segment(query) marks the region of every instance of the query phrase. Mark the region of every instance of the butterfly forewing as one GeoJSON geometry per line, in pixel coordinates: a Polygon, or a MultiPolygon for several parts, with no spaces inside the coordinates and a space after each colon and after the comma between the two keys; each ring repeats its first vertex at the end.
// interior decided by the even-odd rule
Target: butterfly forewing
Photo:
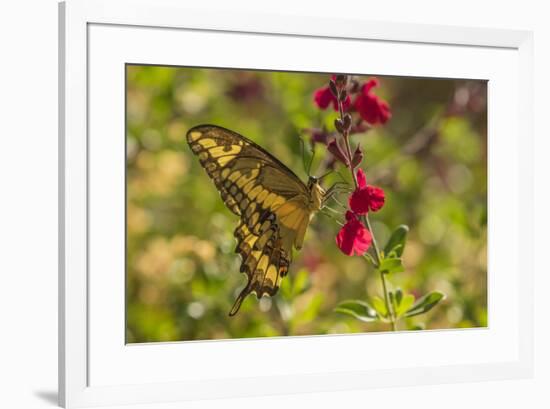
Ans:
{"type": "Polygon", "coordinates": [[[247,274],[248,283],[239,295],[229,315],[236,314],[242,302],[247,295],[253,292],[260,298],[264,294],[274,295],[278,290],[281,278],[286,275],[290,263],[293,245],[300,249],[311,213],[308,187],[287,167],[257,144],[232,131],[212,125],[202,125],[192,128],[187,134],[187,140],[194,154],[197,155],[202,166],[213,181],[227,207],[234,213],[240,216],[241,220],[234,233],[237,240],[236,252],[242,257],[241,271],[247,274]]]}

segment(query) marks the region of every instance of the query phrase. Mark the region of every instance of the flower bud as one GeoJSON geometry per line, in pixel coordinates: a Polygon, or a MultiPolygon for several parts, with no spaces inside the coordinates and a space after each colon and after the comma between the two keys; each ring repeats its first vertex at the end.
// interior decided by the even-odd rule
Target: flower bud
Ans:
{"type": "Polygon", "coordinates": [[[336,97],[338,97],[338,90],[336,85],[334,81],[331,79],[329,82],[329,87],[332,94],[336,97]]]}
{"type": "Polygon", "coordinates": [[[327,148],[332,154],[337,159],[343,163],[347,166],[348,166],[349,162],[340,146],[338,144],[334,138],[333,140],[331,140],[327,146],[327,148]]]}
{"type": "Polygon", "coordinates": [[[345,87],[347,83],[348,77],[347,75],[339,74],[340,75],[336,75],[336,85],[341,88],[345,87]]]}
{"type": "Polygon", "coordinates": [[[352,122],[352,118],[350,114],[348,113],[346,113],[343,120],[343,125],[345,130],[348,131],[350,130],[352,122]]]}
{"type": "Polygon", "coordinates": [[[339,99],[342,102],[346,100],[347,96],[348,95],[346,90],[344,89],[340,92],[339,99]]]}
{"type": "Polygon", "coordinates": [[[339,131],[337,132],[343,133],[344,131],[344,125],[341,119],[337,118],[334,122],[335,128],[339,131]]]}
{"type": "Polygon", "coordinates": [[[364,156],[359,144],[357,147],[353,155],[352,161],[351,163],[353,168],[356,168],[362,161],[364,156]]]}

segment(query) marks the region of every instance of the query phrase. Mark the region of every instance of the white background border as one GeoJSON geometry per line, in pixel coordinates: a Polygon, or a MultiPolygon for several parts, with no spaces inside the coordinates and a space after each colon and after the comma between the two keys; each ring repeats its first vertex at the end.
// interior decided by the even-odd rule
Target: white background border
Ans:
{"type": "MultiPolygon", "coordinates": [[[[280,376],[285,378],[272,380],[281,387],[283,381],[309,388],[316,387],[300,374],[337,374],[341,376],[347,371],[362,372],[364,385],[372,384],[378,376],[377,370],[421,367],[438,369],[442,366],[488,363],[518,362],[518,253],[509,251],[506,258],[493,256],[508,248],[511,237],[519,238],[518,206],[520,195],[517,181],[519,141],[517,137],[517,105],[509,102],[519,100],[518,77],[518,52],[512,49],[330,39],[314,37],[228,33],[91,24],[88,28],[88,210],[89,356],[89,386],[243,378],[240,393],[249,394],[250,388],[244,380],[253,377],[280,376]],[[126,62],[171,65],[187,65],[304,71],[326,70],[330,72],[363,72],[432,77],[482,78],[488,80],[489,108],[489,329],[417,332],[337,336],[234,340],[228,341],[135,345],[124,346],[124,264],[124,248],[125,176],[121,160],[125,153],[124,69],[126,62]],[[328,61],[326,56],[340,53],[347,55],[362,55],[359,59],[328,61]],[[173,52],[184,45],[186,52],[173,52]],[[502,174],[510,174],[503,183],[502,174]],[[508,206],[494,206],[505,201],[508,206]]],[[[261,386],[254,388],[254,394],[269,393],[271,386],[265,379],[261,386]]],[[[470,367],[455,368],[456,379],[464,379],[470,367]]],[[[411,382],[396,374],[393,385],[411,382]]],[[[185,153],[187,148],[182,134],[180,149],[185,153]]],[[[494,376],[504,376],[501,366],[494,376]]],[[[344,386],[333,382],[333,389],[344,386]]],[[[506,376],[518,375],[508,370],[506,376]]],[[[190,389],[182,384],[180,390],[190,389]]]]}
{"type": "MultiPolygon", "coordinates": [[[[124,5],[123,1],[109,4],[72,1],[63,9],[66,13],[65,27],[67,31],[64,42],[66,57],[65,66],[66,86],[64,93],[66,99],[65,118],[65,135],[81,135],[81,137],[65,138],[63,147],[67,163],[64,169],[65,220],[64,239],[65,254],[63,256],[64,266],[61,270],[61,282],[65,290],[65,305],[62,309],[62,322],[68,326],[60,329],[66,362],[61,366],[60,383],[65,389],[62,395],[70,405],[77,405],[106,402],[146,402],[151,400],[151,395],[159,395],[159,399],[185,399],[210,396],[231,396],[263,394],[268,393],[272,390],[269,380],[280,386],[282,392],[293,390],[313,391],[321,385],[335,389],[346,388],[353,384],[360,385],[372,385],[380,380],[382,372],[391,368],[400,368],[394,372],[391,380],[381,384],[388,385],[396,385],[409,384],[411,378],[415,378],[414,384],[444,378],[455,381],[471,379],[468,374],[473,368],[469,359],[451,363],[442,359],[431,361],[427,358],[430,350],[437,351],[437,345],[446,344],[459,351],[458,346],[461,338],[457,334],[452,338],[458,341],[456,346],[445,339],[443,333],[429,333],[440,341],[432,339],[431,343],[416,337],[411,341],[412,347],[423,346],[428,347],[426,352],[420,351],[419,357],[430,364],[448,365],[431,372],[430,376],[420,377],[424,371],[420,368],[409,369],[419,362],[403,358],[408,355],[396,356],[396,361],[387,360],[387,366],[364,366],[368,361],[360,360],[362,349],[358,340],[368,341],[374,343],[384,337],[394,340],[387,335],[376,337],[327,337],[310,339],[307,346],[297,340],[278,340],[285,348],[279,348],[275,351],[287,350],[288,358],[284,366],[285,355],[269,353],[269,341],[232,342],[205,344],[178,344],[178,349],[158,346],[123,348],[113,354],[108,352],[114,351],[116,346],[112,341],[106,342],[96,334],[103,334],[105,330],[118,331],[112,326],[106,325],[104,316],[96,317],[98,303],[93,300],[103,298],[108,311],[116,311],[117,304],[112,302],[112,297],[105,293],[109,280],[96,287],[97,271],[109,271],[109,263],[117,260],[116,255],[109,253],[109,248],[116,249],[116,243],[106,247],[101,247],[102,240],[109,235],[109,228],[102,230],[98,228],[99,220],[107,218],[110,226],[117,225],[116,220],[108,219],[110,208],[105,200],[98,204],[95,200],[101,196],[116,197],[116,193],[108,190],[103,191],[103,195],[94,193],[108,181],[110,172],[106,172],[104,180],[96,175],[101,175],[101,167],[93,168],[94,152],[99,152],[97,161],[109,164],[116,162],[116,155],[113,161],[108,160],[115,135],[107,129],[100,130],[96,135],[105,134],[111,135],[106,148],[105,143],[96,144],[97,137],[93,137],[94,128],[116,122],[116,111],[110,110],[103,116],[99,115],[97,121],[93,119],[96,111],[100,111],[101,104],[94,104],[94,94],[105,77],[109,79],[109,69],[100,72],[95,86],[90,84],[97,71],[84,64],[89,63],[95,68],[94,48],[89,48],[88,26],[90,22],[139,24],[146,25],[166,25],[175,24],[174,17],[183,19],[177,26],[184,26],[204,19],[205,15],[179,9],[177,2],[155,3],[154,8],[148,3],[138,4],[132,1],[131,8],[136,13],[130,18],[126,17],[130,8],[118,7],[124,5]],[[131,392],[131,386],[125,387],[115,385],[139,382],[145,378],[152,382],[175,380],[170,377],[177,373],[176,368],[170,370],[168,364],[170,360],[178,362],[189,362],[187,374],[197,374],[192,378],[178,377],[179,384],[173,384],[171,388],[166,384],[151,384],[131,392]],[[264,371],[244,368],[238,373],[240,359],[230,363],[232,357],[245,357],[247,347],[257,355],[267,356],[274,355],[274,360],[261,367],[264,371]],[[164,368],[170,378],[156,377],[144,377],[137,379],[129,374],[148,373],[160,374],[164,368]],[[212,368],[204,367],[200,360],[194,363],[190,358],[202,355],[206,361],[207,355],[212,355],[212,368]],[[401,368],[408,368],[415,376],[400,377],[401,368]],[[221,381],[226,385],[235,380],[239,381],[231,388],[220,388],[221,381]],[[99,389],[93,385],[106,385],[100,381],[105,380],[110,390],[99,389]],[[332,357],[321,361],[314,358],[317,354],[332,357]],[[338,359],[339,351],[348,351],[351,353],[338,359]],[[88,111],[85,97],[89,91],[90,111],[88,111]],[[279,376],[274,379],[256,379],[260,375],[265,377],[279,376]],[[103,263],[98,255],[107,256],[107,263],[103,263]],[[86,219],[87,214],[98,214],[96,218],[86,219]],[[89,352],[85,363],[82,357],[82,352],[89,352]],[[94,238],[96,227],[99,232],[99,241],[94,238]],[[99,382],[94,381],[96,372],[100,372],[99,382]],[[320,373],[323,361],[326,361],[326,369],[320,373]],[[229,368],[234,368],[235,374],[231,377],[229,368]],[[304,376],[311,370],[316,376],[304,376]],[[324,382],[319,382],[318,377],[323,376],[324,382]],[[66,271],[79,272],[68,275],[66,271]],[[209,372],[217,375],[212,376],[206,377],[209,372]],[[244,378],[247,374],[255,378],[244,378]],[[99,266],[94,273],[93,266],[99,266]],[[101,297],[94,295],[101,291],[101,297]],[[195,385],[198,380],[204,380],[199,384],[195,385]],[[83,139],[87,132],[88,140],[83,139]],[[88,46],[82,51],[83,44],[88,46]],[[148,360],[143,358],[153,355],[148,360]],[[104,364],[97,364],[103,359],[104,364]],[[65,376],[67,372],[74,375],[65,376]],[[158,358],[163,356],[167,361],[158,358]],[[85,51],[87,59],[83,59],[85,51]],[[128,358],[120,360],[120,356],[128,358]],[[285,388],[284,381],[289,384],[285,388]],[[137,368],[130,364],[136,363],[137,368]],[[91,334],[89,339],[85,334],[91,334]],[[216,359],[217,353],[221,359],[216,359]]],[[[522,376],[530,372],[530,350],[527,344],[520,348],[508,347],[506,356],[499,356],[498,365],[491,365],[486,362],[494,362],[490,351],[498,352],[498,348],[479,342],[484,339],[493,345],[506,346],[507,342],[513,342],[516,338],[515,334],[519,333],[521,341],[530,340],[530,331],[528,327],[519,332],[513,313],[507,327],[506,322],[500,315],[504,311],[518,311],[515,301],[514,284],[519,280],[503,273],[510,270],[519,277],[519,269],[515,261],[519,259],[519,250],[524,255],[529,253],[530,247],[523,241],[514,243],[513,247],[517,252],[507,252],[512,255],[508,265],[502,258],[490,258],[490,263],[503,262],[503,267],[494,268],[500,275],[494,274],[490,282],[490,308],[496,304],[496,309],[490,312],[491,328],[487,332],[477,334],[480,355],[473,358],[478,367],[475,368],[477,375],[483,378],[522,376]],[[505,290],[496,280],[506,280],[509,290],[505,290]],[[496,339],[487,338],[492,335],[498,335],[496,339]],[[510,367],[507,370],[501,366],[506,364],[510,367]],[[483,370],[478,366],[485,363],[483,370]],[[505,297],[510,301],[507,307],[505,297]]],[[[500,112],[500,101],[505,101],[506,79],[515,78],[508,87],[511,101],[521,100],[522,87],[515,88],[519,83],[519,77],[515,71],[506,72],[505,68],[518,67],[514,59],[500,62],[501,69],[496,73],[504,72],[504,77],[499,77],[493,73],[488,77],[497,85],[489,90],[495,95],[499,104],[492,103],[498,113],[496,122],[490,113],[490,129],[501,137],[500,145],[490,144],[490,149],[499,148],[490,153],[490,173],[502,175],[508,170],[512,175],[508,184],[503,183],[501,179],[490,183],[490,199],[505,200],[511,196],[516,200],[508,200],[510,211],[517,218],[509,217],[512,223],[506,223],[506,212],[502,219],[499,207],[492,207],[489,221],[493,220],[491,237],[504,237],[506,233],[497,232],[501,227],[508,226],[512,237],[520,238],[521,232],[516,229],[520,225],[517,205],[520,197],[530,197],[530,192],[521,193],[517,182],[520,176],[524,178],[530,169],[520,166],[516,172],[517,161],[514,154],[522,152],[519,138],[509,139],[509,131],[513,134],[516,129],[514,118],[520,117],[504,110],[500,112]],[[493,167],[502,156],[503,166],[493,167]],[[519,97],[513,90],[520,90],[519,97]],[[504,194],[495,195],[502,189],[504,194]],[[504,124],[501,130],[498,124],[504,124]],[[507,120],[509,129],[505,127],[507,120]]],[[[304,30],[311,35],[329,35],[333,32],[324,28],[326,26],[343,30],[354,27],[354,35],[364,38],[370,38],[373,34],[372,27],[377,34],[381,26],[360,22],[335,20],[321,21],[304,18],[291,23],[282,19],[277,20],[274,16],[229,15],[232,26],[220,25],[225,29],[242,30],[243,25],[251,30],[255,29],[254,24],[258,27],[269,27],[272,31],[294,33],[304,30]]],[[[517,47],[530,37],[524,33],[486,31],[447,29],[440,27],[386,25],[383,35],[402,40],[416,40],[433,41],[436,37],[440,43],[457,41],[457,35],[467,38],[473,35],[484,40],[483,44],[492,42],[497,45],[503,45],[495,39],[498,34],[515,37],[509,39],[508,46],[517,47]]],[[[274,50],[290,40],[286,37],[264,36],[260,38],[252,36],[249,43],[251,49],[270,41],[276,41],[274,50]]],[[[335,41],[330,39],[301,38],[295,39],[293,43],[303,43],[303,49],[314,48],[321,40],[325,48],[335,41]]],[[[409,43],[407,46],[396,45],[397,53],[407,53],[411,47],[421,54],[419,46],[409,43]]],[[[499,243],[499,247],[490,250],[488,254],[502,253],[507,250],[507,243],[499,243]]],[[[185,34],[192,40],[181,42],[188,45],[205,40],[192,38],[198,34],[192,31],[185,34]]],[[[346,67],[326,67],[335,71],[372,71],[368,69],[354,69],[346,67]]],[[[471,61],[480,60],[474,55],[482,49],[473,49],[473,56],[464,56],[462,60],[471,61]]],[[[522,304],[528,300],[528,293],[520,292],[522,304]]],[[[286,45],[287,52],[291,54],[295,49],[293,45],[286,45]]],[[[164,33],[164,30],[152,30],[148,35],[164,33]]],[[[210,22],[203,27],[212,28],[221,28],[210,22]]],[[[498,50],[489,50],[497,60],[499,55],[498,50]]],[[[390,53],[379,55],[380,59],[390,58],[390,53]]],[[[297,69],[309,69],[302,61],[297,69]]],[[[203,56],[198,64],[209,65],[203,56]]],[[[530,227],[529,220],[523,220],[522,226],[530,227]]],[[[476,350],[473,343],[470,347],[465,343],[468,351],[476,350]]],[[[121,35],[128,34],[132,29],[121,30],[121,35]]],[[[524,57],[521,64],[529,66],[529,62],[524,57]]],[[[142,38],[139,43],[148,44],[147,38],[142,38]]],[[[127,41],[122,46],[132,46],[132,41],[127,41]]],[[[218,36],[212,32],[201,37],[218,36]]],[[[386,42],[383,48],[391,48],[392,44],[386,42]]],[[[372,43],[373,51],[378,47],[379,43],[372,43]]],[[[158,41],[158,50],[163,48],[159,46],[166,41],[158,41]]],[[[232,40],[240,36],[244,34],[233,34],[232,40]]],[[[170,36],[180,35],[175,30],[170,36]]],[[[386,74],[387,70],[385,66],[381,71],[386,74]]],[[[455,46],[455,54],[461,49],[455,46]]],[[[429,61],[431,57],[420,55],[429,61]]],[[[497,242],[492,238],[489,245],[497,242]]],[[[119,186],[119,191],[123,192],[123,186],[119,186]]],[[[339,40],[340,45],[348,44],[339,40]]],[[[140,35],[139,31],[130,35],[140,35]]],[[[524,278],[521,282],[527,282],[528,278],[524,278]]],[[[404,59],[410,61],[412,56],[404,59]]],[[[268,60],[267,65],[274,64],[268,60]]],[[[528,94],[524,100],[531,98],[528,94]]],[[[231,58],[227,54],[224,59],[231,58]]],[[[119,206],[120,214],[123,206],[119,206]]],[[[204,47],[207,50],[214,47],[204,47]]]]}
{"type": "MultiPolygon", "coordinates": [[[[61,397],[69,406],[112,403],[126,403],[229,396],[247,396],[272,393],[272,384],[278,385],[282,393],[293,391],[314,391],[321,387],[335,390],[368,385],[404,385],[438,381],[462,381],[472,379],[471,370],[478,379],[524,376],[530,373],[531,359],[529,320],[524,318],[517,325],[512,315],[509,326],[495,325],[487,333],[499,335],[492,343],[499,345],[515,338],[509,331],[520,334],[518,355],[510,351],[495,364],[476,357],[474,366],[470,361],[453,366],[427,367],[428,371],[392,363],[389,367],[376,370],[362,369],[360,359],[355,359],[359,365],[328,367],[328,372],[321,373],[311,359],[290,377],[275,366],[262,372],[250,371],[252,378],[226,377],[204,379],[200,377],[178,382],[143,385],[120,385],[133,370],[107,381],[108,388],[95,386],[89,375],[105,352],[103,343],[95,354],[94,297],[100,298],[94,290],[95,274],[89,267],[100,263],[92,250],[98,241],[92,238],[97,222],[87,220],[88,211],[95,212],[94,180],[98,172],[87,166],[93,162],[94,143],[89,135],[98,124],[89,116],[87,101],[96,89],[90,87],[87,62],[94,60],[90,54],[87,30],[90,22],[193,27],[202,22],[205,28],[261,31],[267,28],[278,33],[303,33],[326,36],[336,32],[348,33],[352,26],[354,37],[365,38],[382,34],[393,39],[449,43],[464,43],[476,38],[483,38],[482,44],[503,45],[499,35],[506,38],[510,47],[524,46],[519,56],[520,69],[530,69],[528,33],[458,29],[428,26],[384,25],[354,21],[301,18],[290,21],[271,15],[252,15],[234,14],[213,22],[211,14],[198,13],[181,8],[181,3],[170,0],[154,2],[98,2],[72,0],[63,8],[66,33],[63,43],[66,59],[63,63],[66,87],[63,92],[65,107],[64,133],[74,137],[62,139],[61,147],[66,163],[62,170],[65,222],[62,238],[64,250],[60,281],[65,296],[60,325],[61,349],[64,353],[60,370],[61,397]],[[306,375],[309,363],[316,376],[306,375]],[[92,334],[94,342],[89,344],[88,334],[92,334]]],[[[502,272],[512,270],[518,278],[520,270],[513,268],[520,253],[528,259],[531,248],[527,239],[519,240],[519,236],[530,237],[530,219],[523,217],[521,225],[515,210],[520,198],[531,197],[530,191],[516,181],[530,176],[530,162],[521,163],[516,173],[517,160],[507,152],[524,153],[518,137],[514,143],[506,143],[508,132],[502,128],[503,143],[490,155],[490,163],[495,163],[495,152],[506,159],[511,175],[507,186],[503,179],[490,184],[490,192],[508,186],[510,196],[496,195],[497,199],[515,198],[507,201],[512,210],[508,225],[514,241],[511,252],[506,245],[497,247],[498,253],[514,254],[508,267],[502,258],[495,259],[504,264],[490,282],[493,301],[505,295],[512,302],[508,309],[517,311],[514,294],[492,285],[496,277],[511,277],[502,272]],[[528,234],[523,235],[518,226],[528,234]]],[[[530,87],[519,87],[519,76],[511,70],[511,101],[530,100],[530,87]],[[514,94],[514,86],[519,88],[519,97],[514,94]]],[[[297,341],[281,340],[291,349],[287,367],[300,367],[296,359],[301,356],[297,341]]],[[[529,286],[519,292],[530,276],[526,274],[518,283],[520,306],[529,305],[529,286]]],[[[337,354],[339,348],[328,349],[326,341],[338,338],[321,337],[310,340],[311,346],[324,345],[317,351],[337,354]]],[[[491,127],[509,120],[512,133],[519,117],[503,110],[491,127]]],[[[143,372],[160,370],[142,359],[149,351],[142,350],[135,361],[143,367],[143,372]]],[[[220,346],[242,345],[226,342],[201,347],[205,359],[220,346]]],[[[112,372],[116,373],[121,366],[116,358],[133,350],[129,348],[113,356],[112,372]]],[[[340,349],[350,347],[358,337],[341,337],[340,349]]],[[[355,341],[354,354],[341,361],[354,363],[353,356],[359,356],[361,350],[355,341]]],[[[493,90],[497,94],[504,90],[504,79],[494,78],[499,85],[493,90]]],[[[219,359],[211,370],[215,373],[225,367],[219,359]]],[[[492,323],[503,323],[498,314],[492,313],[492,323]]],[[[499,314],[507,307],[503,301],[497,305],[499,314]]],[[[181,360],[182,356],[171,352],[169,358],[181,360]]],[[[503,175],[508,168],[499,166],[495,169],[503,175]]],[[[199,364],[190,365],[190,371],[199,371],[199,364]]],[[[103,379],[109,373],[108,368],[100,372],[103,379]]],[[[166,346],[158,355],[165,355],[170,350],[166,346]]],[[[107,208],[98,215],[104,216],[109,213],[107,208]]],[[[101,146],[105,152],[111,152],[110,147],[101,146]]],[[[490,215],[500,215],[492,207],[490,215]]],[[[491,349],[482,346],[481,350],[487,353],[491,349]]],[[[514,279],[506,285],[513,289],[514,279]]],[[[506,223],[506,219],[497,218],[498,222],[506,223]]],[[[265,340],[259,350],[266,349],[265,340]]],[[[519,159],[529,159],[526,154],[519,159]]],[[[111,298],[106,296],[108,306],[111,298]]]]}
{"type": "MultiPolygon", "coordinates": [[[[40,408],[53,406],[51,401],[55,396],[56,354],[56,238],[57,233],[56,198],[57,149],[56,142],[56,35],[57,10],[55,0],[4,2],[1,7],[7,21],[0,28],[3,38],[11,40],[3,43],[3,61],[10,61],[0,67],[4,80],[2,106],[4,136],[3,159],[0,163],[2,185],[7,198],[1,205],[4,290],[0,301],[4,328],[10,337],[2,336],[0,354],[0,380],[5,387],[0,400],[2,407],[40,408]],[[33,228],[21,229],[22,223],[33,228]]],[[[538,191],[536,200],[537,236],[535,247],[538,251],[536,274],[536,311],[544,311],[546,292],[550,282],[545,260],[550,203],[546,180],[550,171],[548,159],[550,126],[546,118],[550,65],[550,59],[546,51],[550,46],[550,28],[547,24],[543,3],[527,0],[522,2],[466,1],[450,14],[448,4],[435,1],[370,3],[366,2],[341,2],[343,15],[395,21],[524,28],[535,30],[537,87],[535,91],[538,120],[536,126],[536,170],[538,191]]],[[[550,355],[546,347],[550,342],[546,313],[535,314],[537,353],[535,378],[531,380],[430,386],[407,388],[302,395],[194,403],[185,404],[185,408],[245,407],[273,407],[305,405],[328,407],[364,404],[380,406],[388,405],[388,401],[414,408],[439,407],[442,401],[449,408],[462,408],[466,405],[512,407],[523,405],[542,408],[547,406],[546,386],[550,383],[550,355]]],[[[282,2],[256,5],[252,2],[231,2],[232,11],[258,9],[280,11],[293,15],[331,15],[333,4],[319,2],[316,8],[294,2],[282,2]]],[[[200,5],[218,10],[228,6],[208,0],[200,5]]],[[[181,405],[139,406],[143,408],[175,408],[181,405]]]]}

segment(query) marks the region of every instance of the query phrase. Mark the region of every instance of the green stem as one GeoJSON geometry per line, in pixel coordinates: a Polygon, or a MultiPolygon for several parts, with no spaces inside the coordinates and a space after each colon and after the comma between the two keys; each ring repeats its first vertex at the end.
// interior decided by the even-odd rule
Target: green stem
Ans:
{"type": "Polygon", "coordinates": [[[388,315],[390,319],[392,330],[392,331],[396,331],[396,324],[395,317],[393,312],[393,308],[390,309],[390,305],[385,276],[384,272],[380,271],[380,274],[383,288],[384,292],[384,299],[388,315]]]}
{"type": "MultiPolygon", "coordinates": [[[[393,331],[396,331],[396,318],[394,309],[392,304],[390,303],[385,276],[386,273],[380,270],[379,270],[383,288],[385,305],[386,309],[388,313],[393,331]]],[[[369,220],[368,214],[364,216],[367,227],[371,233],[374,251],[378,265],[380,265],[381,260],[380,251],[369,220]]]]}
{"type": "Polygon", "coordinates": [[[373,246],[375,255],[375,258],[379,266],[381,262],[381,254],[373,231],[370,222],[368,215],[367,213],[364,217],[363,217],[368,229],[371,233],[373,246]]]}

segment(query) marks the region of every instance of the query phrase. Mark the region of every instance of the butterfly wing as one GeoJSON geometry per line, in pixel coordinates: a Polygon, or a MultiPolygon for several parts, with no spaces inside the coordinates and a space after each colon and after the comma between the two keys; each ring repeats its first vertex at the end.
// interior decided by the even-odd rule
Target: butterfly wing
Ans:
{"type": "Polygon", "coordinates": [[[267,293],[271,296],[277,292],[281,278],[287,274],[293,247],[300,248],[311,216],[309,193],[307,186],[287,167],[257,144],[234,132],[221,127],[210,125],[201,125],[191,129],[187,134],[187,141],[219,191],[226,206],[241,219],[234,233],[237,240],[236,252],[242,256],[241,272],[247,273],[248,282],[237,298],[229,315],[236,314],[243,300],[249,293],[255,292],[258,298],[267,293]]]}

